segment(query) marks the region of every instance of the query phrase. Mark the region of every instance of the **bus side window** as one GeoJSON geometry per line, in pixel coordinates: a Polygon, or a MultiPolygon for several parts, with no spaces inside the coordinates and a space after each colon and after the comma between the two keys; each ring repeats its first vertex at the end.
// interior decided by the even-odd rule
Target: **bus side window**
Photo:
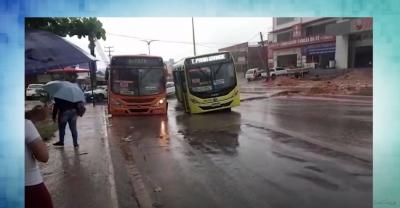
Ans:
{"type": "Polygon", "coordinates": [[[183,71],[181,67],[180,72],[179,70],[181,77],[180,75],[182,87],[182,91],[186,93],[186,89],[187,91],[186,86],[186,79],[184,69],[183,71]]]}

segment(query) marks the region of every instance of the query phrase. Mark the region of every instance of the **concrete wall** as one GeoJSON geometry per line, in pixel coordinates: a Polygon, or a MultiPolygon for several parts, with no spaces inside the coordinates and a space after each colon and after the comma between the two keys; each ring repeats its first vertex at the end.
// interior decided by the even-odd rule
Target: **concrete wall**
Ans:
{"type": "Polygon", "coordinates": [[[338,35],[340,36],[336,36],[336,49],[335,54],[336,68],[340,69],[344,69],[348,68],[349,47],[349,36],[347,35],[338,35]]]}

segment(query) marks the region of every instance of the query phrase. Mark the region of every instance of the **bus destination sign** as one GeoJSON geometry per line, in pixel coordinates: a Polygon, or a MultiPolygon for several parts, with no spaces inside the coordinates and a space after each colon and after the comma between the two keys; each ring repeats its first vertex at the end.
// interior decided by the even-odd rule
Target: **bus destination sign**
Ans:
{"type": "Polygon", "coordinates": [[[217,61],[226,59],[226,54],[218,54],[216,55],[209,56],[194,58],[190,59],[190,64],[200,64],[204,63],[209,62],[217,61]]]}
{"type": "Polygon", "coordinates": [[[163,62],[161,58],[145,57],[114,57],[112,60],[111,65],[118,66],[150,66],[148,67],[155,66],[162,66],[163,64],[163,62]]]}

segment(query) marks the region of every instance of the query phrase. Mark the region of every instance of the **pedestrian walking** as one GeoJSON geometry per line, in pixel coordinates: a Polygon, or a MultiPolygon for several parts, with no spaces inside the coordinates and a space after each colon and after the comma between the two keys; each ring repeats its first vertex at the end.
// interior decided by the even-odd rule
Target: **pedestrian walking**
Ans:
{"type": "Polygon", "coordinates": [[[47,112],[46,107],[39,106],[34,107],[33,109],[25,113],[25,207],[28,208],[53,208],[51,197],[46,186],[45,185],[37,163],[37,161],[42,162],[48,162],[49,156],[47,146],[42,140],[42,139],[36,128],[32,122],[40,121],[46,119],[47,112]]]}
{"type": "Polygon", "coordinates": [[[54,98],[55,103],[53,107],[53,113],[52,117],[54,122],[57,122],[59,131],[59,141],[53,144],[55,146],[64,146],[64,141],[66,126],[68,124],[73,140],[73,144],[75,148],[79,147],[78,141],[77,120],[78,116],[77,111],[77,103],[69,102],[69,101],[57,98],[54,98]]]}
{"type": "Polygon", "coordinates": [[[68,124],[72,135],[74,148],[79,148],[78,140],[77,121],[78,115],[82,117],[85,111],[84,102],[85,98],[83,92],[75,82],[77,77],[76,74],[68,77],[67,81],[52,81],[43,86],[43,89],[49,93],[54,99],[53,113],[52,117],[54,122],[57,122],[59,131],[59,141],[52,145],[59,146],[64,146],[64,140],[66,125],[68,124]]]}

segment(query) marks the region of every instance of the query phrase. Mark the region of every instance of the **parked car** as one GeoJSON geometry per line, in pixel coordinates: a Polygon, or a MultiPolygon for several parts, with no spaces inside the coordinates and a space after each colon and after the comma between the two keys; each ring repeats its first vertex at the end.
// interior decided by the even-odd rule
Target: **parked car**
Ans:
{"type": "MultiPolygon", "coordinates": [[[[287,76],[288,74],[288,70],[282,67],[278,67],[269,69],[270,71],[270,75],[272,79],[274,79],[279,76],[287,76]]],[[[262,74],[261,72],[261,77],[266,78],[267,78],[267,71],[265,70],[263,70],[262,74]]]]}
{"type": "Polygon", "coordinates": [[[253,68],[248,70],[247,71],[245,75],[245,78],[249,81],[251,81],[261,77],[261,71],[257,68],[253,68]]]}
{"type": "Polygon", "coordinates": [[[92,90],[88,90],[84,92],[86,100],[88,101],[92,101],[90,100],[95,99],[97,101],[102,101],[108,97],[108,91],[107,86],[98,86],[94,89],[93,90],[93,96],[95,97],[92,97],[92,90]]]}
{"type": "Polygon", "coordinates": [[[43,89],[43,84],[29,84],[26,90],[26,97],[29,99],[36,98],[40,97],[40,91],[44,90],[43,89]]]}
{"type": "Polygon", "coordinates": [[[174,82],[167,82],[166,85],[166,90],[167,96],[174,95],[175,93],[175,89],[174,82]]]}

